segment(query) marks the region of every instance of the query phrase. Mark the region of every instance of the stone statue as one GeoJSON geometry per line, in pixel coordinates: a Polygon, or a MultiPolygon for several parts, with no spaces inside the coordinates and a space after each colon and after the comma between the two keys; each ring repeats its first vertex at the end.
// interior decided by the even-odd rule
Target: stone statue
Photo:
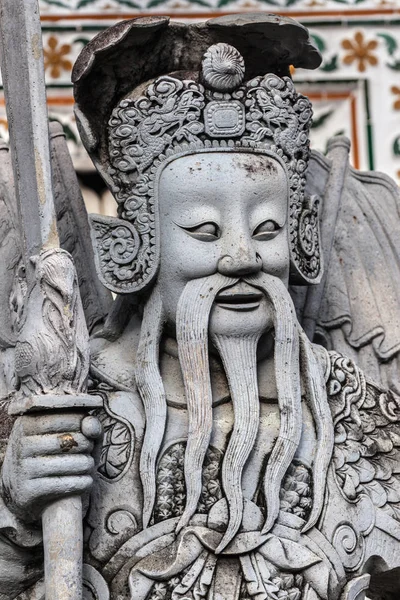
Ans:
{"type": "MultiPolygon", "coordinates": [[[[399,197],[395,183],[381,174],[358,174],[348,166],[348,140],[332,139],[326,157],[308,150],[312,110],[309,100],[295,91],[288,67],[318,68],[321,60],[304,27],[289,18],[257,14],[229,16],[190,26],[155,17],[122,22],[100,34],[85,47],[74,68],[76,116],[83,142],[118,203],[118,218],[90,215],[94,253],[88,245],[88,225],[61,133],[52,129],[53,182],[62,250],[41,253],[34,266],[42,300],[40,312],[25,283],[7,148],[3,148],[3,253],[11,268],[4,276],[2,332],[4,382],[2,431],[8,442],[4,450],[0,531],[0,598],[38,599],[44,597],[41,515],[52,502],[81,495],[84,513],[83,598],[101,600],[348,600],[398,598],[400,558],[400,415],[398,353],[400,348],[399,197]],[[74,258],[91,340],[89,392],[102,399],[101,407],[78,402],[73,409],[61,404],[46,412],[46,397],[82,393],[85,355],[76,336],[71,356],[71,305],[78,306],[68,250],[74,258]],[[57,364],[50,350],[55,339],[64,336],[61,381],[48,387],[46,376],[57,364]],[[103,285],[117,296],[114,301],[98,287],[93,265],[103,285]],[[36,413],[18,408],[33,395],[36,413]],[[44,364],[37,368],[43,354],[38,338],[47,342],[44,364]]],[[[45,550],[46,563],[57,563],[58,555],[45,550]]]]}

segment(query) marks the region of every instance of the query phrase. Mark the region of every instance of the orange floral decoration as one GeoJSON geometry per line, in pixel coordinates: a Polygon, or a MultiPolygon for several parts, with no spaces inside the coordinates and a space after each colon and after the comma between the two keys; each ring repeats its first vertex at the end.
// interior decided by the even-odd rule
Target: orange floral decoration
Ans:
{"type": "Polygon", "coordinates": [[[49,70],[51,77],[55,79],[60,77],[62,70],[69,71],[73,70],[71,61],[65,58],[71,51],[71,45],[68,44],[58,45],[58,41],[55,36],[51,36],[48,41],[47,48],[44,49],[44,57],[45,71],[49,70]]]}
{"type": "Polygon", "coordinates": [[[374,66],[378,64],[378,60],[372,51],[376,49],[379,43],[375,40],[365,41],[363,33],[359,31],[355,33],[354,40],[344,39],[341,44],[343,49],[347,50],[348,52],[343,59],[344,64],[349,65],[356,61],[358,70],[363,73],[366,69],[368,64],[374,66]]]}
{"type": "Polygon", "coordinates": [[[391,88],[391,92],[398,97],[394,102],[393,105],[393,109],[396,110],[400,110],[400,87],[396,86],[392,86],[391,88]]]}

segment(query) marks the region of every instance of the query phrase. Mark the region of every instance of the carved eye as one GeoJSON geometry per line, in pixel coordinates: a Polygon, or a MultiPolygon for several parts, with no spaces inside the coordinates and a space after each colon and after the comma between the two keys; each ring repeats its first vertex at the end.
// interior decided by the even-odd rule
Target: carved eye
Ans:
{"type": "Polygon", "coordinates": [[[253,233],[253,237],[259,241],[267,241],[274,238],[279,232],[281,228],[275,221],[271,220],[267,220],[257,226],[253,233]]]}
{"type": "Polygon", "coordinates": [[[214,223],[208,222],[192,227],[181,227],[186,231],[193,237],[198,240],[208,242],[217,240],[220,236],[220,232],[218,226],[214,223]]]}

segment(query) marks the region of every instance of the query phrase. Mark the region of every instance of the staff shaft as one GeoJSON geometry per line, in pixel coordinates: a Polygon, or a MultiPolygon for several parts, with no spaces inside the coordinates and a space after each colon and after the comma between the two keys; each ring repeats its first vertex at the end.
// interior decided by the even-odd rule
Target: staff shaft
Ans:
{"type": "MultiPolygon", "coordinates": [[[[48,123],[40,17],[37,0],[0,0],[0,39],[1,65],[10,135],[10,144],[21,229],[27,280],[31,287],[35,284],[35,272],[30,258],[45,250],[59,247],[52,186],[48,123]]],[[[57,501],[45,509],[42,517],[45,564],[45,576],[46,600],[80,600],[82,596],[82,503],[80,497],[76,496],[57,501]]]]}
{"type": "Polygon", "coordinates": [[[10,146],[12,155],[16,193],[22,229],[26,267],[29,269],[29,258],[39,253],[41,249],[59,246],[52,190],[51,168],[45,83],[40,17],[37,0],[0,0],[0,11],[1,66],[6,100],[6,107],[10,136],[10,146]]]}

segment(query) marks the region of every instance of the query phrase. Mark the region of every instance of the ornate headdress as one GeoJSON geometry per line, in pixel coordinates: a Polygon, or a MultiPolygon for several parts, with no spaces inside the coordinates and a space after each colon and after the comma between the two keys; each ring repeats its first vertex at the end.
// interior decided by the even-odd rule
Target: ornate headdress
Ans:
{"type": "MultiPolygon", "coordinates": [[[[279,161],[287,173],[290,186],[290,226],[291,274],[293,283],[317,283],[322,272],[319,242],[318,198],[305,196],[305,176],[309,153],[308,136],[312,113],[310,101],[296,92],[288,72],[289,63],[315,68],[321,62],[317,51],[311,46],[305,29],[294,21],[265,15],[251,15],[245,19],[240,16],[218,19],[195,26],[176,24],[169,69],[164,71],[166,56],[157,56],[157,47],[160,43],[160,20],[142,25],[148,37],[150,24],[159,36],[154,44],[156,65],[153,69],[146,67],[130,89],[115,76],[110,78],[110,61],[115,67],[117,42],[109,33],[106,41],[96,38],[81,56],[75,68],[77,115],[83,141],[118,202],[120,219],[92,216],[92,230],[97,249],[99,275],[106,286],[117,293],[132,293],[146,288],[156,276],[159,260],[158,210],[158,178],[165,165],[183,155],[215,151],[265,153],[279,161]],[[111,78],[114,102],[104,103],[104,98],[98,98],[99,116],[88,103],[88,77],[96,59],[108,77],[99,84],[103,87],[111,78]],[[111,55],[101,63],[99,54],[111,51],[111,55]],[[264,58],[265,66],[261,72],[260,55],[264,58]],[[189,32],[198,39],[188,41],[189,32]],[[186,43],[187,58],[181,55],[186,43]],[[264,45],[260,39],[260,31],[264,36],[264,45]]],[[[124,60],[129,45],[126,31],[116,33],[121,48],[120,60],[124,60]]],[[[168,29],[164,28],[162,36],[168,50],[168,29]]],[[[140,53],[136,46],[133,51],[137,59],[140,53]]]]}

